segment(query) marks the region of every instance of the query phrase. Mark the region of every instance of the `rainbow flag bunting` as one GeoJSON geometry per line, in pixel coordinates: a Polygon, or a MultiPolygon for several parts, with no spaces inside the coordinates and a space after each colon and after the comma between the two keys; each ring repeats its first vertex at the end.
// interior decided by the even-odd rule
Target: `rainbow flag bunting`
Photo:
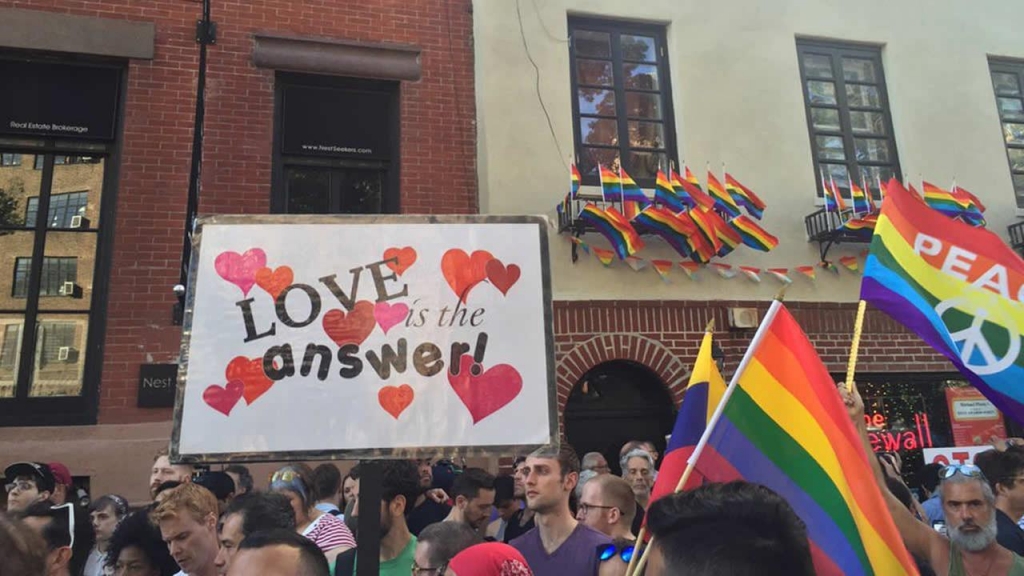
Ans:
{"type": "Polygon", "coordinates": [[[699,269],[700,265],[697,262],[681,261],[677,263],[680,269],[682,269],[689,279],[694,279],[696,273],[699,269]]]}
{"type": "Polygon", "coordinates": [[[743,244],[753,249],[765,252],[771,251],[778,246],[779,242],[778,238],[769,233],[762,228],[748,217],[744,215],[740,215],[730,220],[728,223],[740,236],[743,244]]]}
{"type": "Polygon", "coordinates": [[[730,279],[734,278],[737,274],[737,270],[732,266],[727,264],[717,263],[711,263],[710,265],[721,277],[726,279],[730,279]]]}
{"type": "Polygon", "coordinates": [[[654,202],[676,212],[686,211],[692,205],[684,200],[676,191],[668,177],[660,169],[656,176],[654,202]]]}
{"type": "Polygon", "coordinates": [[[761,281],[760,272],[761,274],[761,269],[755,267],[743,266],[738,266],[739,270],[748,277],[747,278],[756,283],[760,283],[761,281]]]}
{"type": "Polygon", "coordinates": [[[949,220],[927,209],[895,180],[890,180],[865,267],[860,297],[900,322],[949,359],[987,399],[1014,421],[1024,421],[1024,359],[1021,354],[1021,336],[1024,332],[1024,312],[1020,300],[1019,288],[1024,284],[1024,262],[999,237],[988,230],[949,220]]]}
{"type": "Polygon", "coordinates": [[[850,185],[853,209],[854,214],[867,214],[871,212],[871,207],[867,193],[855,183],[851,181],[850,185]]]}
{"type": "Polygon", "coordinates": [[[782,284],[790,284],[794,281],[792,279],[788,274],[789,270],[785,268],[769,268],[764,271],[772,276],[782,284]]]}
{"type": "Polygon", "coordinates": [[[580,213],[580,219],[590,224],[600,233],[608,239],[619,258],[623,259],[634,254],[644,247],[644,243],[636,231],[629,223],[624,216],[612,207],[603,210],[592,203],[588,203],[580,213]]]}
{"type": "Polygon", "coordinates": [[[727,172],[725,174],[725,183],[726,189],[737,204],[744,207],[750,215],[759,220],[762,218],[766,205],[753,191],[746,187],[727,172]]]}
{"type": "Polygon", "coordinates": [[[570,241],[579,246],[586,254],[590,254],[590,247],[588,243],[582,239],[574,236],[570,236],[570,241]]]}
{"type": "Polygon", "coordinates": [[[609,267],[616,255],[614,251],[600,248],[596,247],[593,247],[593,251],[595,255],[598,259],[605,267],[609,267]]]}
{"type": "Polygon", "coordinates": [[[774,301],[743,360],[746,369],[735,377],[724,395],[718,418],[708,423],[706,450],[695,456],[696,469],[710,481],[723,482],[740,479],[767,486],[787,501],[806,526],[815,573],[822,575],[857,574],[895,576],[918,574],[915,565],[893,521],[874,477],[858,434],[838,393],[833,379],[799,325],[781,302],[774,301]]]}
{"type": "Polygon", "coordinates": [[[570,195],[572,199],[576,198],[581,185],[581,176],[574,162],[570,167],[570,195]]]}
{"type": "Polygon", "coordinates": [[[602,199],[606,202],[622,201],[622,186],[620,177],[617,173],[604,167],[603,165],[599,165],[599,174],[602,192],[602,199]]]}
{"type": "Polygon", "coordinates": [[[639,272],[641,270],[646,267],[648,262],[641,258],[634,256],[630,256],[625,259],[626,264],[635,271],[639,272]]]}
{"type": "Polygon", "coordinates": [[[812,281],[816,279],[816,267],[812,266],[798,266],[793,269],[804,275],[812,281]]]}
{"type": "Polygon", "coordinates": [[[678,253],[682,256],[689,256],[693,250],[690,239],[699,233],[691,219],[679,216],[667,209],[651,205],[634,218],[633,224],[641,229],[653,232],[663,239],[678,253]]]}
{"type": "Polygon", "coordinates": [[[651,264],[662,280],[668,282],[668,274],[673,266],[673,261],[665,260],[657,259],[659,260],[651,260],[651,264]]]}
{"type": "Polygon", "coordinates": [[[740,215],[740,210],[733,198],[725,189],[710,170],[707,171],[707,184],[708,194],[715,199],[715,206],[724,213],[732,217],[740,215]]]}
{"type": "Polygon", "coordinates": [[[825,260],[819,263],[819,266],[839,276],[839,270],[837,266],[833,262],[825,260]]]}
{"type": "Polygon", "coordinates": [[[860,269],[859,261],[858,257],[854,256],[843,256],[839,258],[840,264],[844,267],[851,272],[856,272],[860,269]]]}

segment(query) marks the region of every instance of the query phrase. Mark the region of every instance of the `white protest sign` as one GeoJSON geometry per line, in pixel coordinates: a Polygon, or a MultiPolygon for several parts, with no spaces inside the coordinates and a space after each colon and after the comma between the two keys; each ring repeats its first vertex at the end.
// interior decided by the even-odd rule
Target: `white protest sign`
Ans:
{"type": "Polygon", "coordinates": [[[942,465],[969,464],[973,464],[975,456],[980,453],[994,448],[988,445],[982,446],[956,447],[926,448],[923,449],[924,464],[937,463],[942,465]]]}
{"type": "Polygon", "coordinates": [[[482,454],[554,443],[557,433],[546,221],[536,217],[321,217],[233,216],[200,219],[193,253],[171,454],[185,461],[411,456],[444,450],[482,454]]]}

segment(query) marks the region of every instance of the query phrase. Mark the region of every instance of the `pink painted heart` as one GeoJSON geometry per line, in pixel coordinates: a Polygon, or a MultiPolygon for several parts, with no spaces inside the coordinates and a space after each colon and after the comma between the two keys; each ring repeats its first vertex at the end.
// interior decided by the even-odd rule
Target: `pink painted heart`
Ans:
{"type": "Polygon", "coordinates": [[[375,304],[373,314],[378,324],[386,335],[390,329],[404,320],[408,314],[409,310],[408,306],[404,303],[391,304],[387,302],[380,302],[375,304]]]}
{"type": "Polygon", "coordinates": [[[244,383],[240,380],[232,380],[226,386],[212,385],[206,388],[203,393],[203,399],[210,407],[227,416],[242,397],[244,390],[244,383]]]}
{"type": "Polygon", "coordinates": [[[256,283],[256,272],[266,266],[266,254],[261,248],[252,248],[241,254],[231,251],[225,251],[217,256],[214,263],[216,272],[225,280],[234,284],[242,290],[243,294],[247,296],[249,291],[256,283]]]}
{"type": "Polygon", "coordinates": [[[466,353],[460,360],[460,370],[458,375],[448,374],[449,383],[469,411],[475,424],[506,406],[519,395],[522,389],[522,377],[515,368],[507,364],[496,365],[477,375],[472,374],[474,358],[466,353]]]}
{"type": "Polygon", "coordinates": [[[521,272],[520,268],[515,264],[510,264],[506,267],[501,261],[495,258],[488,262],[486,266],[487,279],[505,296],[513,285],[519,280],[521,272]]]}

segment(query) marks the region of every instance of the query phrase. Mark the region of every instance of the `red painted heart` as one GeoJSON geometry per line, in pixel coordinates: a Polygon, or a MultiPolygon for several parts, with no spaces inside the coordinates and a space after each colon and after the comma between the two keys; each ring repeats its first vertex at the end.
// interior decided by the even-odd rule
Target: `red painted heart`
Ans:
{"type": "Polygon", "coordinates": [[[385,250],[383,256],[387,266],[399,276],[417,261],[417,253],[415,249],[409,246],[402,248],[393,247],[385,250]]]}
{"type": "Polygon", "coordinates": [[[225,370],[225,378],[228,382],[241,381],[244,386],[243,397],[249,406],[272,387],[274,383],[265,373],[263,369],[263,358],[259,357],[251,359],[243,356],[237,356],[230,361],[225,370]]]}
{"type": "Polygon", "coordinates": [[[507,295],[510,288],[517,282],[520,277],[521,271],[517,265],[511,264],[506,267],[501,261],[495,258],[488,262],[486,266],[487,277],[491,284],[495,286],[503,295],[507,295]]]}
{"type": "Polygon", "coordinates": [[[496,365],[478,375],[473,375],[471,369],[475,361],[471,355],[462,355],[460,362],[460,370],[457,376],[448,372],[449,383],[469,411],[475,424],[506,406],[519,395],[522,389],[522,377],[515,368],[507,364],[496,365]]]}
{"type": "Polygon", "coordinates": [[[469,292],[473,287],[487,278],[486,264],[495,258],[488,252],[483,250],[474,251],[470,256],[462,249],[450,249],[442,256],[441,267],[444,278],[455,294],[465,303],[469,292]]]}
{"type": "Polygon", "coordinates": [[[292,269],[288,266],[281,266],[275,269],[265,267],[257,270],[254,277],[256,285],[263,289],[275,299],[277,298],[279,294],[293,282],[294,276],[292,269]]]}
{"type": "Polygon", "coordinates": [[[374,305],[369,301],[363,300],[355,303],[352,310],[347,314],[342,309],[332,309],[324,315],[322,323],[325,332],[339,347],[349,344],[361,344],[369,335],[376,325],[377,321],[374,315],[374,305]]]}
{"type": "Polygon", "coordinates": [[[415,394],[413,388],[407,384],[399,386],[384,386],[378,393],[378,399],[380,406],[397,420],[401,414],[413,401],[415,394]]]}
{"type": "Polygon", "coordinates": [[[203,393],[203,399],[210,407],[229,417],[231,411],[243,395],[244,389],[244,383],[239,380],[232,380],[226,386],[212,385],[206,388],[203,393]]]}

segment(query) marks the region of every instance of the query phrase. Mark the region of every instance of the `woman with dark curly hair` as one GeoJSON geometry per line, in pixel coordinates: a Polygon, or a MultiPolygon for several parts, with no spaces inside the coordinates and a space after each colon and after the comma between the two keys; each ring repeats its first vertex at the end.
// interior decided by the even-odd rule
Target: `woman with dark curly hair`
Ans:
{"type": "Polygon", "coordinates": [[[170,555],[157,527],[151,524],[146,509],[129,515],[117,526],[110,540],[107,551],[106,562],[107,567],[113,570],[114,576],[174,576],[180,569],[170,555]]]}

